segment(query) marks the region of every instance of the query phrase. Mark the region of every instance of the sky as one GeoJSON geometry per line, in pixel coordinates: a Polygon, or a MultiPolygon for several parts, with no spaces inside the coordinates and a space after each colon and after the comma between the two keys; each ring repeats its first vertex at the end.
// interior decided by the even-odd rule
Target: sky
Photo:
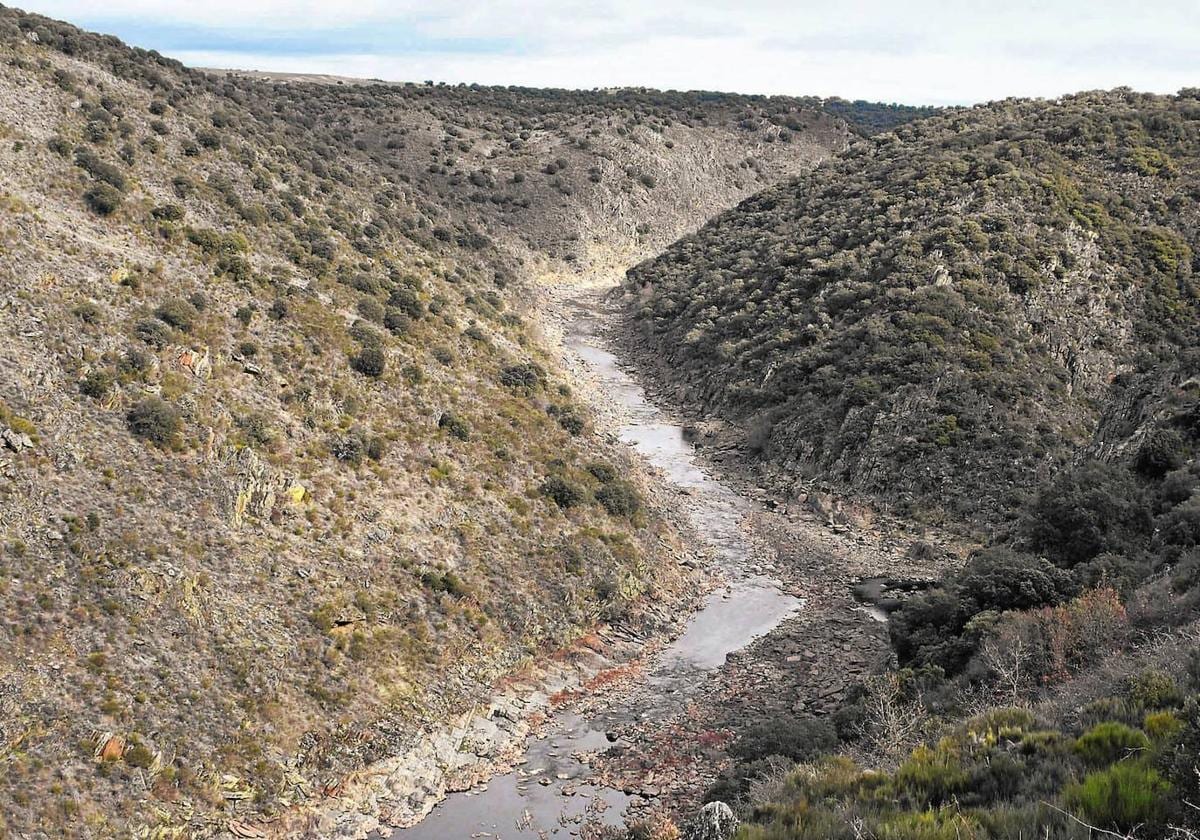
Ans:
{"type": "Polygon", "coordinates": [[[1014,96],[1052,97],[1080,90],[1122,86],[1165,94],[1200,85],[1200,0],[1059,0],[1048,2],[1009,0],[938,2],[934,0],[739,0],[730,3],[705,0],[364,0],[26,0],[25,9],[119,37],[131,44],[159,51],[193,66],[317,73],[401,81],[433,81],[580,88],[629,86],[843,97],[912,104],[967,104],[1014,96]]]}

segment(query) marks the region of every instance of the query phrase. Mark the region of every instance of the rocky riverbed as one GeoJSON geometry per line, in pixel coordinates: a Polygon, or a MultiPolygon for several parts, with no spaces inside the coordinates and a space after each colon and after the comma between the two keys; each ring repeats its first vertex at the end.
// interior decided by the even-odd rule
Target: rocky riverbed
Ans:
{"type": "Polygon", "coordinates": [[[864,676],[886,669],[891,657],[882,615],[854,599],[855,583],[888,573],[926,579],[955,557],[950,541],[913,559],[914,535],[901,524],[817,490],[780,497],[755,484],[729,434],[709,423],[676,419],[666,413],[611,349],[615,310],[600,288],[557,287],[543,314],[543,327],[600,429],[639,452],[654,479],[647,491],[676,511],[683,527],[695,533],[696,553],[678,560],[697,569],[697,589],[659,604],[644,604],[637,623],[600,627],[597,633],[503,686],[490,702],[423,736],[412,751],[370,767],[337,793],[340,804],[308,822],[305,831],[315,837],[439,838],[572,836],[584,820],[619,821],[623,812],[655,809],[661,801],[690,810],[729,761],[725,750],[748,721],[774,714],[830,714],[864,676]]]}

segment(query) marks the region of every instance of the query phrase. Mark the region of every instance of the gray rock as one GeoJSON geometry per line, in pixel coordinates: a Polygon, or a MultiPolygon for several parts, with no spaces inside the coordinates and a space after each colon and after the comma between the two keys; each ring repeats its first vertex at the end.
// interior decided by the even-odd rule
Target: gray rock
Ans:
{"type": "Polygon", "coordinates": [[[9,448],[18,453],[25,449],[33,448],[34,444],[29,435],[24,433],[19,433],[9,428],[4,428],[0,430],[0,437],[9,448]]]}
{"type": "Polygon", "coordinates": [[[730,840],[737,829],[740,821],[729,806],[725,802],[715,801],[706,804],[686,827],[683,832],[683,840],[730,840]]]}

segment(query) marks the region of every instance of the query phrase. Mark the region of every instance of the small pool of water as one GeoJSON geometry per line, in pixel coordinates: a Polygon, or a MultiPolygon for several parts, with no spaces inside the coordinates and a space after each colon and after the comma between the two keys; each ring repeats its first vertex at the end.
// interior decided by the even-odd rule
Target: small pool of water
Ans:
{"type": "Polygon", "coordinates": [[[800,600],[781,591],[775,580],[751,570],[751,548],[741,526],[750,503],[703,471],[680,426],[669,421],[618,363],[599,336],[597,313],[582,301],[574,309],[565,344],[586,366],[588,376],[624,408],[626,419],[619,431],[620,440],[636,449],[685,499],[692,524],[708,545],[728,585],[710,594],[679,636],[653,659],[643,686],[629,707],[613,709],[587,719],[575,714],[559,714],[547,735],[530,741],[523,763],[510,773],[493,778],[486,786],[467,793],[452,794],[416,827],[394,831],[392,840],[457,840],[461,838],[526,838],[575,836],[587,815],[616,825],[633,798],[624,792],[590,784],[588,766],[576,755],[609,747],[608,733],[616,724],[663,717],[682,707],[726,657],[766,633],[801,607],[800,600]]]}

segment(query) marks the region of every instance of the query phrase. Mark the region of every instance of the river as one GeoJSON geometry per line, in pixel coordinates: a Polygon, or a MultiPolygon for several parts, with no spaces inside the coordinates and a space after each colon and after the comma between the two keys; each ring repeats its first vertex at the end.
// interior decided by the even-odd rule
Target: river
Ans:
{"type": "Polygon", "coordinates": [[[531,739],[522,764],[473,791],[451,794],[419,825],[391,833],[392,840],[458,840],[468,838],[530,838],[575,836],[587,815],[616,825],[632,798],[624,792],[592,784],[588,765],[577,755],[609,748],[609,733],[616,723],[661,717],[681,707],[724,662],[727,655],[769,631],[801,607],[801,601],[781,591],[778,581],[759,571],[741,524],[751,503],[705,472],[679,426],[668,418],[622,368],[602,337],[602,303],[585,295],[571,302],[565,349],[581,363],[574,366],[621,408],[620,440],[638,452],[684,500],[695,531],[707,543],[725,585],[710,594],[677,638],[654,657],[640,686],[616,706],[586,718],[568,711],[560,712],[542,737],[531,739]]]}

